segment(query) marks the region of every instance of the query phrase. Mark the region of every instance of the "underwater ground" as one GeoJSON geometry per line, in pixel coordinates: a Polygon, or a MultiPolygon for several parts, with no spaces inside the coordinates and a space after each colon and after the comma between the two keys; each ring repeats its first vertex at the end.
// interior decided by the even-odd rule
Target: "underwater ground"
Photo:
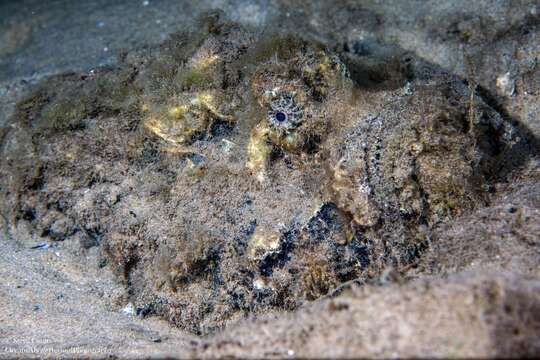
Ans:
{"type": "Polygon", "coordinates": [[[5,1],[0,6],[0,357],[158,357],[193,358],[492,357],[538,356],[540,352],[540,14],[536,1],[195,1],[5,1]]]}

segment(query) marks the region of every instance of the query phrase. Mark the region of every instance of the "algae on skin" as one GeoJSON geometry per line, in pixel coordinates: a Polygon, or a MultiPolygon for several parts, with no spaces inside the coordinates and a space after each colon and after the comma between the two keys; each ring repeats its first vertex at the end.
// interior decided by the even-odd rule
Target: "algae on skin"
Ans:
{"type": "MultiPolygon", "coordinates": [[[[0,175],[6,186],[1,189],[15,232],[19,221],[32,229],[37,236],[54,235],[69,241],[83,234],[97,238],[106,259],[137,306],[150,306],[149,314],[161,315],[173,324],[197,333],[209,333],[251,312],[293,308],[331,292],[343,283],[372,281],[390,266],[403,273],[421,256],[432,227],[483,202],[494,155],[481,146],[491,127],[500,126],[501,116],[478,100],[471,106],[483,116],[467,124],[463,121],[470,107],[468,88],[460,81],[433,71],[431,79],[405,74],[410,80],[407,92],[365,89],[354,83],[338,56],[321,46],[294,37],[256,36],[214,14],[202,28],[189,35],[174,35],[160,47],[149,52],[139,50],[125,57],[117,69],[107,69],[85,77],[62,76],[20,104],[14,120],[19,128],[5,134],[0,175]],[[54,226],[57,220],[66,225],[64,230],[54,226]],[[22,149],[34,149],[24,159],[22,149]],[[39,164],[39,174],[32,171],[39,164]]],[[[512,152],[511,137],[500,137],[500,147],[512,152]]]]}

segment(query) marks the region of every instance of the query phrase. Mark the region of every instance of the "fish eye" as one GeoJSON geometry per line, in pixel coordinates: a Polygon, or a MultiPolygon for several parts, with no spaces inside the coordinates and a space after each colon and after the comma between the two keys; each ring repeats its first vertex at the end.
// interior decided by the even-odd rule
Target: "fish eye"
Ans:
{"type": "Polygon", "coordinates": [[[269,123],[278,128],[283,129],[293,129],[297,127],[301,124],[301,119],[303,115],[302,107],[294,101],[293,95],[286,93],[282,93],[273,101],[269,105],[267,116],[269,123]]]}
{"type": "Polygon", "coordinates": [[[280,111],[275,114],[275,119],[279,122],[281,123],[287,120],[287,115],[283,112],[280,111]]]}

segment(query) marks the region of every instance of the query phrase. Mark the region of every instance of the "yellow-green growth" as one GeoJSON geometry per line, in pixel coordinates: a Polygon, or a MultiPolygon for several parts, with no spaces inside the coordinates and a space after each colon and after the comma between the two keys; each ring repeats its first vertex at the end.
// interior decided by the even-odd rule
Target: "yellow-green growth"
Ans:
{"type": "Polygon", "coordinates": [[[207,69],[202,69],[194,67],[187,70],[181,74],[180,79],[181,84],[186,87],[195,87],[200,88],[211,87],[214,83],[214,79],[212,71],[207,69]]]}
{"type": "Polygon", "coordinates": [[[199,137],[209,132],[213,124],[217,121],[224,121],[231,122],[234,120],[229,116],[219,112],[219,108],[223,101],[221,93],[210,91],[203,91],[195,93],[187,94],[179,94],[174,98],[170,99],[168,103],[164,104],[155,104],[143,105],[142,111],[147,112],[144,124],[145,128],[159,137],[173,144],[188,144],[194,141],[199,137]]]}
{"type": "Polygon", "coordinates": [[[336,280],[332,275],[326,260],[318,259],[315,256],[311,257],[308,256],[308,260],[305,266],[305,270],[302,275],[302,280],[304,295],[308,300],[314,300],[322,296],[327,294],[330,290],[336,286],[336,280]]]}
{"type": "Polygon", "coordinates": [[[280,240],[280,234],[263,228],[257,228],[250,241],[248,250],[249,254],[252,259],[259,259],[264,258],[268,254],[277,251],[281,245],[280,240]]]}
{"type": "Polygon", "coordinates": [[[265,124],[259,124],[253,129],[248,146],[248,153],[249,159],[247,166],[257,178],[260,181],[264,181],[267,161],[273,146],[269,141],[268,137],[269,129],[265,124]]]}

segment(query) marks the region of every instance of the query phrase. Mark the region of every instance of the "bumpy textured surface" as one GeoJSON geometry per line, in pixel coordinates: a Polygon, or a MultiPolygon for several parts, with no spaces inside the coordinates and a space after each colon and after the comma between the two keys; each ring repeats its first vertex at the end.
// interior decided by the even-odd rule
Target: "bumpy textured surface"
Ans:
{"type": "Polygon", "coordinates": [[[125,286],[124,299],[134,303],[140,316],[157,315],[190,332],[204,335],[249,314],[294,308],[325,295],[334,295],[352,283],[378,282],[385,275],[403,277],[422,260],[433,237],[445,222],[487,204],[494,185],[527,161],[535,140],[517,123],[509,122],[462,81],[409,56],[380,57],[390,75],[365,85],[334,53],[319,44],[287,36],[256,36],[212,13],[194,34],[176,34],[158,47],[124,54],[118,66],[98,69],[88,74],[66,74],[51,78],[18,103],[9,130],[2,131],[1,198],[6,207],[1,209],[9,236],[39,238],[55,241],[78,241],[84,249],[100,245],[103,265],[108,264],[125,286]]]}

